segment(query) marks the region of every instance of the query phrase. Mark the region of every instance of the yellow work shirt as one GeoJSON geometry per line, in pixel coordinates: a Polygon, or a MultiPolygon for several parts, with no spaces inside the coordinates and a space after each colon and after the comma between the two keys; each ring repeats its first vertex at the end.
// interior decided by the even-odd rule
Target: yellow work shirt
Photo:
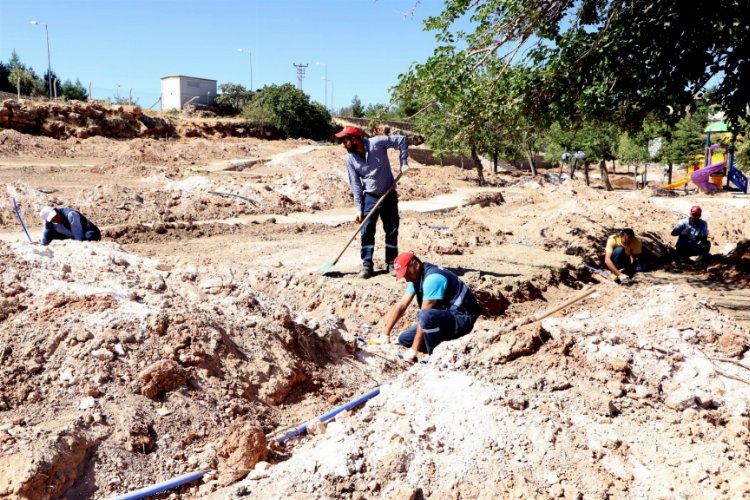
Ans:
{"type": "Polygon", "coordinates": [[[628,257],[640,255],[642,251],[642,245],[640,240],[635,236],[627,247],[622,242],[620,235],[612,235],[607,239],[606,250],[606,254],[611,254],[614,249],[618,247],[623,247],[625,253],[628,257]]]}

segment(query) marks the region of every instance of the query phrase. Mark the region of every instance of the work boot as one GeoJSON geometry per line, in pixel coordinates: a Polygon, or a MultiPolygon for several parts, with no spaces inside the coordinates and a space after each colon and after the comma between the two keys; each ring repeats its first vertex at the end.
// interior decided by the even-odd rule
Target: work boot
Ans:
{"type": "Polygon", "coordinates": [[[388,264],[388,272],[390,276],[396,276],[396,271],[394,266],[393,263],[389,263],[391,264],[388,264]]]}
{"type": "Polygon", "coordinates": [[[373,269],[368,267],[363,267],[359,274],[358,275],[359,278],[364,279],[368,279],[373,276],[373,269]]]}

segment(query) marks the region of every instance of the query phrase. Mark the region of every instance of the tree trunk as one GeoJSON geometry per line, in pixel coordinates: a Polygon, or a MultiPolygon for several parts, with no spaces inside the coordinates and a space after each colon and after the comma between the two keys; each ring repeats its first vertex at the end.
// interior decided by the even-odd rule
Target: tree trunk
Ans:
{"type": "Polygon", "coordinates": [[[613,191],[613,189],[608,176],[607,168],[605,160],[601,160],[600,165],[600,172],[602,180],[604,186],[607,191],[613,191]]]}
{"type": "Polygon", "coordinates": [[[485,182],[483,174],[483,167],[480,159],[474,146],[472,146],[471,151],[471,157],[475,164],[477,170],[478,176],[478,181],[480,186],[484,186],[485,182]]]}
{"type": "Polygon", "coordinates": [[[495,150],[493,152],[493,173],[496,174],[498,173],[498,152],[499,151],[495,150]]]}
{"type": "Polygon", "coordinates": [[[670,184],[672,183],[673,163],[671,160],[668,163],[668,182],[666,183],[670,184]]]}
{"type": "Polygon", "coordinates": [[[532,176],[536,176],[537,174],[536,167],[534,161],[533,152],[527,150],[527,156],[529,163],[532,176]]]}
{"type": "Polygon", "coordinates": [[[612,174],[616,174],[616,161],[614,158],[612,161],[612,174]]]}
{"type": "Polygon", "coordinates": [[[588,160],[584,162],[584,173],[586,186],[589,186],[590,184],[589,173],[589,162],[588,160]]]}

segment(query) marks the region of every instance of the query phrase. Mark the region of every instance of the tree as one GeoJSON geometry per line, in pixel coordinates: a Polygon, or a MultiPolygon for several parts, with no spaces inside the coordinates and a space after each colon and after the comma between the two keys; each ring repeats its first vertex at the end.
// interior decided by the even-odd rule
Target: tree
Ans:
{"type": "Polygon", "coordinates": [[[45,95],[54,97],[62,95],[62,83],[59,79],[57,75],[54,71],[46,71],[43,76],[42,80],[44,84],[45,91],[45,95]],[[50,95],[50,81],[53,90],[50,95]]]}
{"type": "Polygon", "coordinates": [[[351,107],[352,116],[357,118],[361,118],[365,116],[363,106],[361,100],[356,94],[352,100],[351,107]]]}
{"type": "Polygon", "coordinates": [[[86,90],[78,78],[74,85],[71,81],[67,80],[63,83],[62,88],[61,95],[64,100],[68,101],[73,100],[77,100],[84,101],[88,99],[88,95],[86,90]]]}
{"type": "Polygon", "coordinates": [[[331,116],[323,105],[311,101],[307,95],[293,85],[288,83],[279,86],[275,85],[267,86],[260,89],[249,104],[243,110],[243,117],[255,121],[268,123],[272,125],[288,137],[304,137],[317,140],[328,138],[330,134],[330,128],[331,116]]]}
{"type": "Polygon", "coordinates": [[[9,72],[8,79],[13,87],[13,93],[18,91],[23,95],[32,96],[32,97],[49,95],[45,89],[45,84],[35,73],[31,68],[27,68],[21,63],[17,53],[13,50],[8,65],[9,72]]]}
{"type": "Polygon", "coordinates": [[[630,165],[634,165],[637,170],[640,165],[648,161],[649,157],[649,153],[647,145],[642,139],[642,137],[634,136],[624,132],[620,137],[619,143],[616,155],[619,161],[624,164],[628,165],[628,172],[630,165]]]}
{"type": "MultiPolygon", "coordinates": [[[[555,119],[576,116],[605,120],[632,129],[638,129],[648,113],[674,124],[680,117],[669,109],[680,111],[694,104],[694,96],[705,88],[711,78],[720,75],[715,97],[735,125],[750,100],[750,39],[747,35],[747,27],[750,23],[750,3],[744,0],[716,0],[709,9],[694,9],[689,4],[675,0],[655,2],[651,0],[610,1],[592,0],[476,0],[446,0],[442,13],[425,21],[426,28],[437,32],[437,39],[443,45],[435,51],[443,51],[448,46],[458,48],[451,56],[457,64],[473,71],[499,57],[507,66],[513,64],[541,69],[540,75],[524,99],[547,108],[555,119]],[[471,18],[473,32],[451,31],[457,20],[471,18]]],[[[495,85],[494,79],[484,85],[495,85]]]]}
{"type": "Polygon", "coordinates": [[[0,61],[0,91],[5,92],[15,92],[16,90],[14,85],[9,80],[10,69],[0,61]]]}
{"type": "Polygon", "coordinates": [[[243,85],[230,83],[226,83],[219,85],[220,94],[216,98],[216,104],[222,114],[233,115],[237,115],[241,113],[244,107],[248,105],[252,100],[254,92],[246,89],[243,85]]]}

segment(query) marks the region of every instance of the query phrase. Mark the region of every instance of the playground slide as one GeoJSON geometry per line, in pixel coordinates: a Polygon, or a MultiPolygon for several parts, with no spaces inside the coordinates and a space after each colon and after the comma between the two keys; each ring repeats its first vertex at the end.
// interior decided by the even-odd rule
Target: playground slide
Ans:
{"type": "Polygon", "coordinates": [[[664,188],[669,190],[676,189],[683,187],[688,182],[688,178],[684,177],[670,184],[665,185],[664,188]]]}
{"type": "Polygon", "coordinates": [[[725,160],[720,162],[709,165],[694,172],[691,177],[692,182],[700,189],[705,192],[708,192],[718,190],[717,186],[716,186],[710,182],[710,175],[719,171],[726,167],[727,161],[725,160]]]}

